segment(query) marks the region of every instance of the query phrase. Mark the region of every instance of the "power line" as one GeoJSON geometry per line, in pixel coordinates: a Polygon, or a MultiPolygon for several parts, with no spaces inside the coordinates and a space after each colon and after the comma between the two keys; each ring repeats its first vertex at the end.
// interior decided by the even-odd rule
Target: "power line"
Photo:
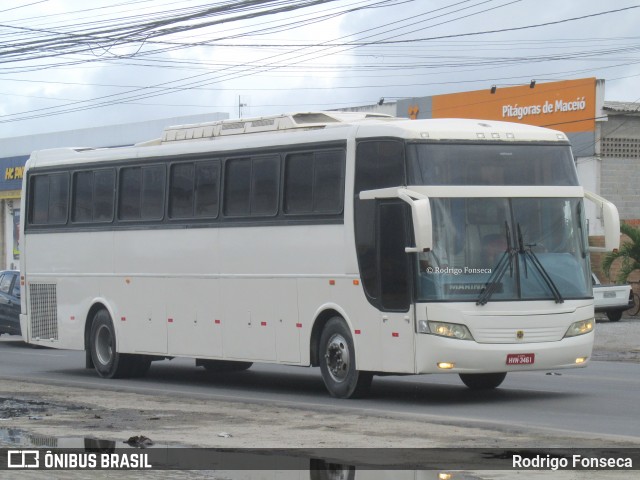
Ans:
{"type": "MultiPolygon", "coordinates": [[[[297,67],[291,62],[302,59],[311,60],[307,57],[315,55],[314,59],[320,58],[330,55],[336,55],[335,50],[324,54],[320,52],[300,54],[296,57],[290,58],[297,51],[294,51],[268,57],[261,62],[271,60],[271,63],[246,62],[223,67],[218,72],[192,76],[159,84],[142,87],[135,87],[135,90],[86,100],[76,101],[66,106],[67,110],[63,111],[49,112],[41,116],[48,116],[52,114],[69,113],[94,108],[149,98],[171,92],[195,89],[203,89],[207,85],[235,79],[249,75],[262,74],[277,70],[297,67]],[[273,62],[273,59],[287,55],[289,58],[280,63],[273,62]],[[94,105],[86,105],[76,108],[72,108],[73,104],[87,104],[92,102],[101,102],[94,105]],[[217,75],[213,80],[193,80],[207,76],[217,75]],[[226,69],[228,73],[221,73],[226,69]]],[[[506,58],[479,60],[474,63],[462,62],[429,65],[413,63],[412,68],[440,68],[444,66],[451,68],[486,65],[509,64],[533,61],[528,57],[511,59],[506,58]]],[[[612,10],[589,15],[524,27],[517,27],[490,31],[456,35],[456,37],[463,37],[469,35],[476,35],[490,32],[507,31],[525,28],[532,28],[542,25],[554,24],[627,10],[634,7],[629,7],[625,9],[612,10]]],[[[313,47],[330,50],[337,44],[348,48],[342,52],[364,45],[373,45],[379,42],[392,42],[388,36],[387,39],[374,39],[364,42],[344,42],[333,44],[329,42],[315,43],[313,47]]],[[[540,56],[535,61],[544,62],[555,60],[566,60],[568,54],[555,56],[540,56]]],[[[370,86],[372,88],[394,88],[429,85],[430,84],[378,85],[370,86]]],[[[15,120],[17,116],[42,111],[41,109],[9,115],[15,120]]],[[[458,20],[467,16],[485,13],[488,9],[481,12],[477,12],[453,19],[446,22],[458,20]]],[[[599,51],[599,55],[612,55],[613,49],[599,51]]],[[[469,2],[460,2],[437,10],[451,9],[456,5],[461,5],[469,2]]],[[[387,25],[363,31],[366,32],[387,27],[392,24],[387,25]]],[[[583,56],[592,56],[596,53],[584,51],[583,56]]],[[[368,86],[345,87],[338,88],[368,88],[368,86]]],[[[390,68],[406,68],[410,65],[396,66],[390,68]]],[[[65,108],[65,105],[58,107],[52,107],[42,110],[49,110],[53,108],[65,108]]],[[[407,34],[395,33],[394,37],[407,34]]],[[[477,6],[487,2],[481,2],[471,6],[477,6]]],[[[301,52],[309,46],[300,47],[301,52]]],[[[405,25],[401,28],[405,29],[410,25],[405,25]]],[[[370,36],[378,36],[382,34],[378,33],[370,36]]],[[[505,5],[501,5],[493,8],[500,8],[505,5]]],[[[40,118],[38,115],[29,118],[40,118]]],[[[448,11],[447,15],[454,13],[448,11]]],[[[445,36],[450,39],[453,36],[445,36]]],[[[378,2],[382,4],[388,2],[378,2]]],[[[411,18],[416,18],[414,14],[411,18]]]]}

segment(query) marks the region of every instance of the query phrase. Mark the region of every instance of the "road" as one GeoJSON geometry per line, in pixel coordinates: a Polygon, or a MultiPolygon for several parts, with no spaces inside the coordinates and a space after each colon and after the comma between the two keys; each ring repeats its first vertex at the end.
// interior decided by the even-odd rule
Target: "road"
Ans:
{"type": "Polygon", "coordinates": [[[171,395],[184,399],[218,401],[288,407],[313,411],[345,412],[357,415],[398,416],[447,425],[457,425],[543,433],[561,433],[583,439],[614,438],[633,444],[640,444],[640,418],[637,407],[640,396],[640,363],[593,362],[585,369],[509,374],[500,389],[488,392],[473,392],[464,387],[457,376],[447,375],[392,377],[375,377],[369,398],[356,400],[340,400],[329,397],[324,388],[318,369],[262,365],[255,365],[247,372],[213,375],[193,366],[193,361],[178,359],[154,363],[145,379],[109,380],[100,379],[93,371],[84,369],[84,352],[31,348],[13,337],[2,336],[0,340],[0,378],[108,392],[124,392],[151,395],[171,395]]]}

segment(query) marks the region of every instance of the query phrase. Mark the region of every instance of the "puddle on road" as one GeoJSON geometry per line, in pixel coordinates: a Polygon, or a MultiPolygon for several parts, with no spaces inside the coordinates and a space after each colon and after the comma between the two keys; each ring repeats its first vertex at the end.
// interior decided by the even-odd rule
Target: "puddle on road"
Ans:
{"type": "MultiPolygon", "coordinates": [[[[116,449],[125,449],[129,448],[133,449],[148,448],[169,448],[169,445],[144,442],[136,444],[131,444],[124,441],[105,440],[88,437],[60,437],[37,434],[18,429],[6,428],[0,428],[0,446],[19,447],[54,448],[69,449],[78,449],[108,451],[116,449]]],[[[182,446],[174,445],[170,448],[182,448],[182,446]]]]}
{"type": "MultiPolygon", "coordinates": [[[[247,470],[247,474],[255,468],[251,465],[267,464],[274,474],[282,468],[296,480],[304,478],[308,475],[310,479],[350,480],[355,478],[358,467],[322,458],[322,448],[317,452],[276,451],[270,452],[259,451],[254,452],[231,449],[199,449],[176,445],[149,443],[145,437],[134,437],[138,442],[127,443],[125,439],[117,440],[107,440],[88,437],[61,437],[34,433],[20,429],[2,426],[2,422],[8,422],[17,417],[25,417],[40,419],[48,415],[52,410],[59,409],[72,410],[84,408],[63,406],[41,401],[0,397],[0,448],[33,449],[58,449],[63,450],[122,454],[122,450],[136,451],[147,450],[152,464],[160,469],[226,470],[225,466],[236,466],[228,470],[235,475],[228,478],[235,478],[239,471],[247,470]],[[295,467],[282,467],[287,464],[295,467]]],[[[449,478],[457,480],[475,480],[481,478],[468,473],[442,476],[442,472],[428,471],[424,479],[432,479],[449,478]]],[[[399,480],[398,473],[412,473],[407,479],[414,479],[416,471],[409,468],[405,470],[388,471],[389,475],[379,478],[399,480]]],[[[361,473],[366,476],[370,471],[365,468],[361,473]]],[[[242,478],[254,478],[250,475],[242,478]]],[[[380,470],[376,473],[386,473],[380,470]]]]}
{"type": "MultiPolygon", "coordinates": [[[[20,429],[6,427],[2,425],[10,425],[11,420],[15,418],[28,418],[32,420],[41,420],[61,411],[69,411],[88,410],[85,406],[52,403],[38,400],[19,398],[0,397],[0,446],[76,449],[107,451],[117,449],[170,448],[169,444],[157,444],[147,437],[141,436],[132,437],[128,439],[110,440],[98,439],[90,437],[66,437],[50,436],[28,432],[20,429]]],[[[184,445],[171,445],[171,448],[184,448],[184,445]]]]}

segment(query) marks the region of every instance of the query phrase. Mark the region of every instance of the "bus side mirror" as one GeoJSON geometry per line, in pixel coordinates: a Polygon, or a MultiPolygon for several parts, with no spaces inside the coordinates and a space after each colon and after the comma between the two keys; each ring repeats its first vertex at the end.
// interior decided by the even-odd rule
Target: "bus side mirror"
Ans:
{"type": "Polygon", "coordinates": [[[411,208],[415,241],[415,247],[409,247],[405,248],[405,252],[409,253],[430,251],[433,247],[432,222],[430,204],[428,199],[421,199],[415,200],[411,199],[408,201],[403,198],[409,204],[411,208]]]}
{"type": "Polygon", "coordinates": [[[415,247],[405,247],[406,253],[422,252],[426,252],[432,249],[433,245],[432,224],[432,218],[430,205],[428,197],[424,195],[405,188],[384,188],[384,189],[364,191],[360,192],[359,197],[362,200],[368,200],[384,198],[398,198],[407,203],[411,209],[414,233],[414,237],[415,247]]]}
{"type": "Polygon", "coordinates": [[[585,198],[595,203],[601,212],[604,226],[605,240],[605,247],[589,247],[589,250],[593,252],[610,252],[619,248],[620,244],[620,220],[617,208],[614,204],[594,193],[585,191],[585,198]]]}

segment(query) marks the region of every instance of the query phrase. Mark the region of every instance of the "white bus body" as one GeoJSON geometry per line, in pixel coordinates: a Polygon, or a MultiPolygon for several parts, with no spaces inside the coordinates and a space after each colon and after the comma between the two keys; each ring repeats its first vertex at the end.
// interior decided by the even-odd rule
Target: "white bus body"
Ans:
{"type": "MultiPolygon", "coordinates": [[[[335,397],[350,397],[363,393],[375,373],[458,373],[470,387],[495,388],[509,372],[586,366],[592,353],[594,313],[583,211],[584,190],[578,185],[568,140],[561,132],[515,124],[466,120],[407,120],[349,114],[319,113],[178,127],[166,131],[162,140],[131,147],[103,149],[57,149],[33,153],[26,165],[22,199],[22,331],[25,342],[57,348],[87,350],[87,363],[105,377],[144,375],[152,358],[191,357],[207,368],[243,369],[255,362],[321,367],[326,386],[335,397]],[[502,277],[496,278],[499,261],[481,253],[482,232],[502,242],[502,277]],[[560,237],[557,249],[548,244],[552,236],[560,237]]],[[[615,247],[617,212],[609,202],[590,194],[603,210],[610,248],[615,247]]]]}

